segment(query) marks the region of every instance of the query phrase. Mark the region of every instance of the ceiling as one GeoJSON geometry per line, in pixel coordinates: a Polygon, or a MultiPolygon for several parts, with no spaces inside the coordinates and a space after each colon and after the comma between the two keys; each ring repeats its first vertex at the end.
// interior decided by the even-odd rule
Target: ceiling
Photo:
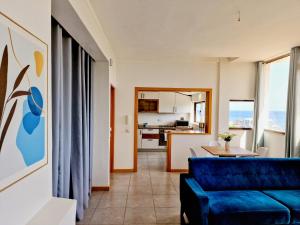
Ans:
{"type": "Polygon", "coordinates": [[[231,59],[237,58],[241,61],[249,61],[266,60],[287,53],[291,47],[300,45],[300,0],[89,0],[108,38],[117,57],[124,60],[162,60],[166,59],[187,60],[206,60],[223,57],[231,59]],[[240,23],[238,20],[240,10],[240,23]]]}

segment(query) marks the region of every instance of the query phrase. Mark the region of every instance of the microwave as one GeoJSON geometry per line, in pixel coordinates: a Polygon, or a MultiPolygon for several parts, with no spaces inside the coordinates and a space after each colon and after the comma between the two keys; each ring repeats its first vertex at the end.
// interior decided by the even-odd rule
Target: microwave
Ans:
{"type": "Polygon", "coordinates": [[[175,122],[175,126],[178,127],[188,127],[189,125],[189,121],[185,120],[176,120],[175,122]]]}

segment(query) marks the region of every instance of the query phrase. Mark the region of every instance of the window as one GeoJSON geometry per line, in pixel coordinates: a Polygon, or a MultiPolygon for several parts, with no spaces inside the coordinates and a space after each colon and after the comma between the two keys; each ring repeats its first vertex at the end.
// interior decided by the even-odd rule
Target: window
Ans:
{"type": "Polygon", "coordinates": [[[254,105],[254,100],[230,100],[229,105],[229,128],[249,129],[251,129],[253,126],[254,105]]]}
{"type": "Polygon", "coordinates": [[[266,104],[267,102],[266,112],[267,118],[265,128],[274,131],[285,132],[286,118],[287,96],[288,85],[289,69],[289,65],[290,57],[285,57],[285,58],[266,64],[266,99],[267,97],[266,104]]]}
{"type": "Polygon", "coordinates": [[[194,122],[201,123],[205,123],[205,108],[206,102],[204,101],[200,102],[195,102],[194,105],[194,122]]]}

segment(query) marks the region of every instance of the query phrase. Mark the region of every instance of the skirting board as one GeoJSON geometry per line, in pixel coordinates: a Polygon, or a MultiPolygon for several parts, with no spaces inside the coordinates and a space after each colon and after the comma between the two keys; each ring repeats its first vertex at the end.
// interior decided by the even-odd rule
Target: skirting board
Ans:
{"type": "Polygon", "coordinates": [[[172,169],[168,172],[177,172],[184,173],[188,173],[188,169],[172,169]]]}
{"type": "Polygon", "coordinates": [[[128,173],[135,172],[134,169],[115,169],[114,168],[113,173],[128,173]]]}
{"type": "Polygon", "coordinates": [[[93,187],[92,188],[92,192],[101,191],[109,191],[110,187],[108,186],[95,186],[93,187]]]}

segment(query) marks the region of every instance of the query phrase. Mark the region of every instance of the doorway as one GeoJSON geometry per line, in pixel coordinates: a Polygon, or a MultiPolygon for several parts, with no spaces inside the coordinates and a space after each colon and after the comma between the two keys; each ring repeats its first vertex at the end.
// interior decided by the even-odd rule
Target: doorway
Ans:
{"type": "Polygon", "coordinates": [[[134,124],[134,153],[133,157],[134,165],[134,172],[137,172],[138,166],[138,152],[144,152],[153,154],[154,150],[162,151],[166,153],[166,165],[167,171],[169,171],[171,155],[171,148],[168,144],[169,142],[167,133],[171,130],[179,131],[183,131],[195,130],[204,134],[211,134],[212,89],[208,88],[167,88],[145,87],[135,87],[134,124]],[[202,108],[197,105],[196,103],[202,103],[202,108]]]}
{"type": "Polygon", "coordinates": [[[113,172],[114,170],[114,149],[115,131],[115,87],[111,85],[110,92],[110,172],[113,172]]]}

